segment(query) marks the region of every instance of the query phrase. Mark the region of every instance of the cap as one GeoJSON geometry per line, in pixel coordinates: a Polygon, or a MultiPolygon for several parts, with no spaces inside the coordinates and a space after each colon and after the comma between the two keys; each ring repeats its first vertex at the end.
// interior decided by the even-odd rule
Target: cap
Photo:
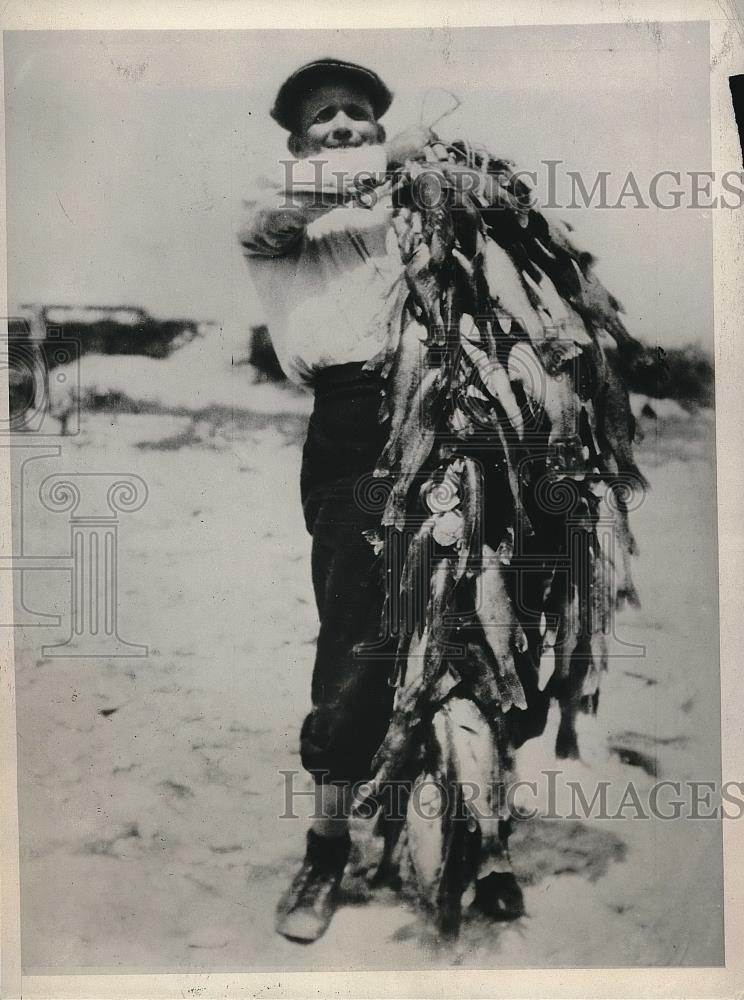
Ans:
{"type": "Polygon", "coordinates": [[[314,86],[325,83],[332,79],[344,78],[351,81],[369,96],[376,118],[380,117],[389,109],[393,96],[391,92],[376,73],[360,65],[331,58],[324,58],[304,65],[294,72],[282,85],[277,95],[270,115],[281,126],[289,131],[293,131],[297,123],[297,106],[301,97],[314,86]]]}

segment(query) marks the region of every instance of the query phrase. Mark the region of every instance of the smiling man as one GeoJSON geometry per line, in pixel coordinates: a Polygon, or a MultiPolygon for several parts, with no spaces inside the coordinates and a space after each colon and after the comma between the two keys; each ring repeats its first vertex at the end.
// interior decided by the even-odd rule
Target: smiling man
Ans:
{"type": "Polygon", "coordinates": [[[386,333],[384,320],[393,306],[390,295],[402,272],[399,252],[389,239],[393,208],[384,198],[368,210],[347,202],[354,180],[362,175],[383,176],[388,169],[420,156],[432,133],[419,125],[386,142],[385,130],[378,120],[388,110],[393,96],[374,72],[352,64],[326,58],[301,67],[281,86],[271,116],[290,133],[287,145],[293,157],[277,164],[273,176],[260,179],[254,197],[246,202],[246,216],[240,235],[260,300],[264,306],[274,346],[284,371],[295,381],[313,384],[319,372],[336,365],[368,361],[383,345],[386,333]]]}
{"type": "Polygon", "coordinates": [[[301,759],[318,784],[321,808],[308,833],[305,860],[278,908],[277,931],[294,940],[313,941],[325,931],[336,907],[337,892],[349,854],[348,815],[351,785],[369,777],[372,759],[386,731],[392,707],[388,660],[359,656],[358,645],[377,641],[384,593],[374,553],[361,532],[375,524],[375,514],[358,501],[357,483],[371,472],[388,436],[388,426],[378,421],[383,383],[362,366],[384,346],[390,319],[395,313],[402,268],[396,242],[391,239],[392,205],[382,199],[369,209],[348,201],[349,191],[359,174],[383,176],[389,168],[420,156],[432,133],[416,126],[388,143],[379,118],[388,110],[393,96],[378,76],[364,67],[325,58],[300,68],[281,86],[271,116],[290,133],[287,145],[293,158],[277,165],[277,172],[247,204],[240,237],[280,363],[290,379],[313,386],[315,401],[304,450],[300,487],[306,526],[313,536],[312,575],[320,622],[312,685],[312,708],[301,729],[301,759]]]}
{"type": "MultiPolygon", "coordinates": [[[[312,708],[301,729],[301,762],[317,783],[321,808],[308,833],[305,860],[278,907],[277,930],[292,940],[312,942],[326,930],[337,904],[337,894],[350,849],[348,818],[352,785],[370,778],[371,763],[389,724],[394,695],[389,682],[395,639],[369,656],[369,646],[378,642],[384,591],[383,575],[363,532],[378,525],[379,510],[365,500],[360,487],[371,473],[386,442],[390,426],[378,420],[384,380],[363,366],[385,346],[392,324],[399,323],[406,292],[399,249],[392,228],[392,199],[379,197],[367,208],[349,196],[359,175],[383,177],[389,169],[425,156],[425,147],[434,137],[429,129],[415,125],[388,142],[378,119],[388,110],[393,96],[374,72],[353,64],[325,58],[302,67],[281,86],[271,116],[290,133],[287,146],[294,157],[277,166],[277,174],[248,202],[240,237],[281,365],[291,379],[313,386],[314,400],[301,471],[301,494],[306,524],[313,537],[312,576],[320,623],[312,685],[312,708]]],[[[502,919],[523,914],[522,895],[511,872],[500,872],[479,887],[498,881],[498,902],[489,907],[484,889],[475,896],[502,919]]]]}

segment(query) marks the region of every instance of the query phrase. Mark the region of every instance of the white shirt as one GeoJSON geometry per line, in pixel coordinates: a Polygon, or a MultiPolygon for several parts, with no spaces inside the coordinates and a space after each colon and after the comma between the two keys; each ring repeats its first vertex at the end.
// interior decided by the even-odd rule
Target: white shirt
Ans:
{"type": "Polygon", "coordinates": [[[315,371],[332,365],[369,360],[385,346],[401,312],[404,287],[403,270],[392,224],[391,198],[381,196],[371,208],[340,203],[355,177],[362,172],[383,175],[388,165],[383,146],[364,146],[322,153],[323,158],[287,161],[279,165],[274,179],[262,178],[254,194],[244,201],[246,213],[239,234],[279,361],[290,380],[303,383],[311,382],[315,371]]]}

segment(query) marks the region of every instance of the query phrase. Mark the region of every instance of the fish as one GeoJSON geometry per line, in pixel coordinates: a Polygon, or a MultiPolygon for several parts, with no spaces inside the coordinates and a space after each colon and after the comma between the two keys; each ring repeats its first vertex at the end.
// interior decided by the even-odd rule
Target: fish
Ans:
{"type": "Polygon", "coordinates": [[[452,188],[444,173],[428,165],[414,177],[412,187],[412,197],[421,214],[424,242],[429,246],[431,266],[435,271],[442,268],[446,262],[455,242],[455,229],[452,214],[452,188]]]}
{"type": "Polygon", "coordinates": [[[409,854],[415,871],[418,890],[424,902],[434,910],[436,904],[447,857],[446,842],[447,824],[444,819],[448,814],[448,788],[442,767],[434,767],[417,775],[412,786],[406,814],[406,825],[409,854]]]}
{"type": "Polygon", "coordinates": [[[394,701],[394,709],[396,714],[410,717],[414,715],[423,690],[423,679],[425,656],[430,639],[430,627],[427,622],[420,636],[415,631],[406,644],[401,643],[401,653],[404,658],[400,663],[400,681],[397,688],[394,701]]]}
{"type": "Polygon", "coordinates": [[[453,199],[452,214],[454,229],[454,235],[462,253],[468,261],[474,259],[482,243],[479,239],[483,226],[481,214],[469,195],[462,192],[456,192],[453,199]]]}
{"type": "Polygon", "coordinates": [[[526,537],[534,535],[534,530],[528,513],[524,506],[522,499],[520,477],[514,464],[513,456],[500,422],[496,429],[502,452],[504,465],[514,507],[514,518],[520,529],[522,535],[526,537]]]}
{"type": "Polygon", "coordinates": [[[427,619],[430,629],[424,657],[424,665],[421,684],[426,687],[436,680],[440,672],[445,655],[448,651],[448,641],[452,627],[452,599],[456,583],[455,574],[456,559],[452,556],[448,555],[441,558],[434,568],[431,580],[431,591],[427,615],[427,619]]]}
{"type": "Polygon", "coordinates": [[[486,279],[490,295],[499,308],[507,313],[521,325],[531,339],[538,340],[544,336],[543,326],[537,313],[529,299],[517,270],[508,253],[493,240],[488,239],[484,254],[484,263],[486,279]]]}
{"type": "Polygon", "coordinates": [[[501,810],[498,801],[497,780],[502,777],[498,749],[496,732],[479,706],[469,699],[451,699],[443,705],[434,722],[434,736],[443,751],[442,756],[451,761],[451,767],[459,782],[470,791],[465,801],[469,824],[480,829],[481,839],[481,857],[488,856],[499,846],[499,823],[501,810]],[[438,726],[438,718],[443,720],[444,726],[438,726]]]}
{"type": "Polygon", "coordinates": [[[552,233],[548,221],[540,211],[534,210],[529,214],[527,241],[527,252],[551,280],[562,298],[568,299],[580,292],[580,285],[573,262],[578,257],[578,250],[572,247],[568,248],[569,241],[565,230],[552,233]]]}
{"type": "Polygon", "coordinates": [[[458,670],[467,684],[467,688],[470,695],[491,718],[498,714],[508,710],[513,702],[510,693],[501,680],[495,659],[486,644],[483,634],[478,637],[469,639],[465,647],[465,656],[462,661],[458,661],[458,670]]]}
{"type": "MultiPolygon", "coordinates": [[[[494,736],[487,720],[472,701],[458,698],[447,702],[435,713],[431,728],[431,744],[425,770],[414,782],[407,810],[406,823],[409,839],[409,853],[421,897],[428,906],[440,912],[447,892],[445,881],[447,867],[453,860],[452,851],[462,850],[463,838],[455,836],[465,818],[459,811],[463,804],[467,813],[468,830],[480,830],[481,856],[495,848],[498,837],[499,812],[496,806],[494,774],[498,760],[494,736]]],[[[461,855],[464,885],[476,875],[477,860],[472,851],[461,855]]],[[[458,922],[458,916],[450,916],[450,931],[458,922]]],[[[459,914],[459,897],[454,908],[459,914]]]]}
{"type": "Polygon", "coordinates": [[[636,482],[636,486],[644,490],[649,488],[648,482],[639,470],[634,458],[632,443],[635,431],[635,419],[632,412],[627,387],[618,370],[617,363],[610,355],[605,355],[606,359],[604,389],[600,398],[600,432],[615,458],[620,475],[626,474],[636,482]]]}
{"type": "MultiPolygon", "coordinates": [[[[394,676],[396,687],[395,710],[406,715],[414,714],[424,693],[433,691],[433,686],[440,677],[445,656],[454,649],[448,641],[452,626],[451,605],[456,581],[454,576],[455,556],[447,555],[434,562],[431,558],[431,525],[427,523],[426,529],[419,532],[420,543],[417,551],[408,556],[403,572],[404,582],[400,590],[408,590],[407,597],[415,608],[411,620],[405,623],[399,642],[394,676]]],[[[436,518],[432,517],[429,522],[435,523],[436,518]]]]}
{"type": "Polygon", "coordinates": [[[412,212],[410,208],[406,207],[402,207],[395,211],[392,220],[392,226],[397,239],[402,262],[406,264],[412,255],[417,244],[416,234],[412,225],[412,212]]]}
{"type": "Polygon", "coordinates": [[[638,554],[638,546],[630,525],[626,496],[626,487],[621,480],[616,480],[610,477],[606,485],[606,492],[600,503],[600,510],[609,510],[609,520],[612,525],[613,536],[620,553],[620,567],[616,569],[615,592],[615,605],[620,610],[626,603],[632,607],[641,608],[641,601],[633,579],[631,558],[638,554]]]}
{"type": "Polygon", "coordinates": [[[503,684],[503,696],[506,702],[523,709],[527,707],[525,695],[514,664],[513,647],[515,638],[521,630],[514,613],[513,606],[507,592],[500,563],[494,551],[485,545],[483,567],[477,579],[477,615],[487,643],[495,658],[499,677],[503,684]]]}
{"type": "Polygon", "coordinates": [[[575,382],[567,368],[568,363],[581,353],[581,347],[572,342],[544,340],[533,344],[519,342],[510,353],[508,367],[509,376],[512,380],[521,382],[529,399],[549,420],[549,444],[576,440],[579,428],[579,416],[582,404],[575,387],[575,382]]]}
{"type": "Polygon", "coordinates": [[[448,184],[441,171],[428,167],[413,176],[410,193],[414,208],[410,217],[406,216],[397,225],[405,270],[405,278],[413,298],[426,325],[432,342],[442,346],[446,341],[446,328],[441,299],[447,283],[444,272],[449,264],[455,238],[448,184]],[[420,237],[415,232],[416,226],[420,226],[420,237]]]}
{"type": "Polygon", "coordinates": [[[441,306],[442,284],[432,259],[431,248],[423,241],[413,252],[405,267],[405,277],[414,301],[418,307],[422,318],[425,323],[432,343],[444,344],[444,323],[441,306]]]}
{"type": "Polygon", "coordinates": [[[383,787],[390,782],[399,780],[415,767],[417,761],[412,749],[421,742],[422,734],[421,719],[412,719],[409,714],[395,710],[384,739],[372,761],[372,777],[369,782],[366,798],[375,798],[383,787]]]}
{"type": "MultiPolygon", "coordinates": [[[[561,583],[561,555],[544,556],[544,569],[553,586],[539,597],[549,631],[543,642],[537,625],[527,625],[536,647],[554,642],[562,711],[561,753],[574,753],[573,714],[578,704],[596,707],[599,675],[606,661],[606,636],[592,633],[591,620],[606,621],[608,602],[637,599],[628,567],[635,545],[622,492],[625,476],[638,471],[632,452],[633,428],[622,374],[652,357],[625,329],[622,304],[597,278],[595,258],[578,245],[569,226],[538,209],[528,189],[521,190],[512,165],[466,145],[448,147],[481,171],[474,188],[459,185],[458,165],[411,166],[392,221],[402,259],[408,313],[426,329],[401,329],[397,344],[392,334],[378,363],[388,376],[386,405],[391,433],[374,473],[393,481],[381,526],[403,532],[414,509],[410,495],[414,482],[428,474],[419,496],[426,520],[410,545],[397,597],[409,609],[410,630],[399,638],[393,719],[378,761],[387,777],[404,769],[422,735],[421,719],[458,675],[491,722],[512,708],[526,708],[520,656],[534,655],[509,597],[503,565],[531,534],[545,553],[562,552],[565,511],[543,509],[536,491],[545,474],[568,477],[586,527],[582,535],[595,574],[586,592],[571,578],[561,583]],[[483,543],[484,481],[474,451],[477,429],[490,467],[507,482],[514,503],[501,520],[513,533],[497,554],[483,543]],[[611,495],[618,556],[603,547],[595,533],[597,490],[602,483],[611,495]],[[471,589],[477,596],[477,617],[458,654],[453,608],[471,589]],[[599,335],[605,332],[617,342],[617,371],[604,364],[599,335]],[[527,428],[537,432],[538,465],[520,464],[532,454],[527,428]],[[522,502],[530,500],[540,535],[536,537],[522,502]]],[[[457,761],[451,721],[441,712],[442,760],[429,760],[427,773],[439,773],[457,761]]]]}
{"type": "Polygon", "coordinates": [[[409,322],[401,331],[392,366],[386,381],[386,400],[390,418],[390,429],[387,443],[378,461],[374,473],[375,477],[386,477],[400,463],[401,432],[405,421],[410,415],[411,408],[416,406],[416,401],[424,374],[425,352],[420,335],[421,329],[415,322],[409,322]]]}
{"type": "Polygon", "coordinates": [[[587,531],[589,543],[584,549],[586,560],[579,575],[574,571],[572,585],[559,587],[551,597],[551,603],[559,616],[555,654],[555,668],[547,688],[560,703],[560,722],[556,739],[555,751],[558,758],[579,758],[579,748],[576,730],[576,717],[579,712],[596,713],[599,699],[601,674],[608,668],[608,649],[607,634],[611,626],[614,575],[612,562],[599,537],[587,531]],[[589,584],[584,581],[588,570],[589,584]]]}
{"type": "Polygon", "coordinates": [[[483,533],[483,487],[482,470],[473,458],[466,457],[463,461],[463,467],[460,478],[461,506],[463,520],[462,537],[455,574],[456,580],[460,580],[468,569],[475,572],[480,567],[483,533]]]}
{"type": "Polygon", "coordinates": [[[553,252],[556,257],[560,259],[563,254],[572,261],[582,274],[592,268],[597,261],[592,254],[579,248],[571,237],[572,227],[564,220],[559,218],[552,210],[542,207],[531,220],[534,232],[539,229],[541,242],[553,252]]]}
{"type": "Polygon", "coordinates": [[[476,188],[472,187],[473,171],[455,166],[447,166],[447,173],[455,182],[459,190],[470,191],[477,197],[484,209],[488,210],[489,217],[507,218],[522,230],[528,225],[530,208],[534,203],[534,195],[524,182],[508,167],[501,169],[506,160],[494,169],[492,160],[487,173],[478,178],[476,188]]]}
{"type": "Polygon", "coordinates": [[[658,366],[660,362],[658,354],[650,350],[628,332],[621,316],[625,311],[621,302],[604,286],[595,273],[596,259],[592,254],[580,248],[570,235],[571,227],[544,207],[540,212],[534,211],[530,217],[530,230],[534,236],[533,249],[537,249],[538,261],[554,283],[559,293],[583,319],[592,335],[603,329],[613,338],[629,366],[658,366]],[[555,264],[550,260],[555,257],[555,264]]]}
{"type": "Polygon", "coordinates": [[[400,605],[401,617],[400,628],[409,635],[415,632],[421,640],[425,624],[431,579],[433,530],[436,522],[434,517],[430,517],[421,526],[409,544],[400,583],[400,605]]]}
{"type": "Polygon", "coordinates": [[[522,412],[512,389],[507,372],[495,358],[489,358],[487,354],[479,348],[469,342],[466,338],[461,338],[461,345],[462,349],[473,364],[483,385],[494,400],[499,403],[520,440],[524,433],[524,421],[522,412]]]}
{"type": "Polygon", "coordinates": [[[412,767],[412,748],[421,741],[421,726],[426,708],[438,695],[443,697],[459,679],[455,676],[443,677],[446,656],[450,650],[447,640],[450,628],[447,617],[454,588],[453,568],[455,561],[451,556],[440,559],[431,575],[431,589],[427,611],[427,623],[419,635],[415,631],[408,642],[402,640],[399,646],[399,659],[405,654],[405,663],[397,662],[396,669],[398,684],[394,700],[392,717],[385,736],[372,762],[373,777],[370,783],[370,796],[374,797],[383,785],[398,778],[412,767]]]}
{"type": "MultiPolygon", "coordinates": [[[[363,370],[377,372],[382,378],[387,379],[397,359],[398,349],[403,332],[409,324],[416,325],[407,306],[410,293],[402,274],[394,282],[387,297],[388,302],[384,311],[385,338],[379,351],[363,364],[363,370]]],[[[426,332],[422,338],[420,325],[418,329],[420,339],[425,339],[426,332]]],[[[380,423],[389,416],[385,407],[385,417],[381,418],[380,423]]]]}
{"type": "Polygon", "coordinates": [[[424,698],[423,675],[425,651],[429,641],[429,630],[426,626],[419,637],[415,632],[410,636],[401,635],[396,666],[396,687],[391,718],[385,735],[372,761],[371,769],[373,777],[370,782],[369,797],[374,797],[387,782],[394,781],[411,768],[415,761],[413,749],[421,739],[422,705],[424,698]]]}
{"type": "Polygon", "coordinates": [[[393,462],[379,467],[375,474],[394,475],[394,482],[382,517],[382,525],[402,530],[405,523],[405,508],[407,495],[416,476],[433,449],[441,416],[439,404],[443,387],[440,369],[428,369],[423,377],[418,390],[414,392],[399,431],[397,447],[393,462]]]}

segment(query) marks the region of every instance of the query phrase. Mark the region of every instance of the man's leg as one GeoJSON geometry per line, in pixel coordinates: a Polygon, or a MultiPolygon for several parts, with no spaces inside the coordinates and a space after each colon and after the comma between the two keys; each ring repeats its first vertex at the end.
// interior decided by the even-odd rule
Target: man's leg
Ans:
{"type": "Polygon", "coordinates": [[[312,828],[317,835],[323,837],[343,837],[348,828],[348,821],[352,800],[352,790],[350,785],[323,783],[319,789],[320,806],[319,815],[313,819],[312,828]]]}
{"type": "Polygon", "coordinates": [[[337,893],[350,848],[348,818],[354,784],[369,778],[371,761],[385,735],[392,710],[393,691],[390,685],[390,645],[376,656],[360,655],[358,648],[378,643],[384,599],[384,579],[378,559],[362,533],[377,524],[380,515],[361,506],[356,489],[360,476],[370,472],[387,438],[387,429],[379,424],[380,385],[360,371],[362,366],[349,366],[341,373],[327,373],[335,382],[328,392],[316,388],[316,403],[303,457],[301,486],[307,527],[313,535],[312,576],[320,624],[312,686],[312,710],[303,724],[301,735],[302,764],[318,783],[320,811],[308,833],[305,861],[280,905],[276,929],[290,939],[312,941],[324,932],[335,909],[337,893]]]}
{"type": "Polygon", "coordinates": [[[341,520],[337,497],[320,514],[313,541],[313,575],[320,618],[320,626],[312,687],[312,709],[301,727],[301,754],[303,765],[318,784],[320,810],[308,834],[305,860],[278,909],[277,931],[293,940],[309,942],[323,934],[335,911],[338,891],[350,848],[348,818],[354,785],[369,778],[371,762],[386,732],[392,710],[393,690],[389,685],[390,657],[361,656],[357,646],[378,641],[384,595],[379,566],[369,545],[354,522],[341,520]]]}

